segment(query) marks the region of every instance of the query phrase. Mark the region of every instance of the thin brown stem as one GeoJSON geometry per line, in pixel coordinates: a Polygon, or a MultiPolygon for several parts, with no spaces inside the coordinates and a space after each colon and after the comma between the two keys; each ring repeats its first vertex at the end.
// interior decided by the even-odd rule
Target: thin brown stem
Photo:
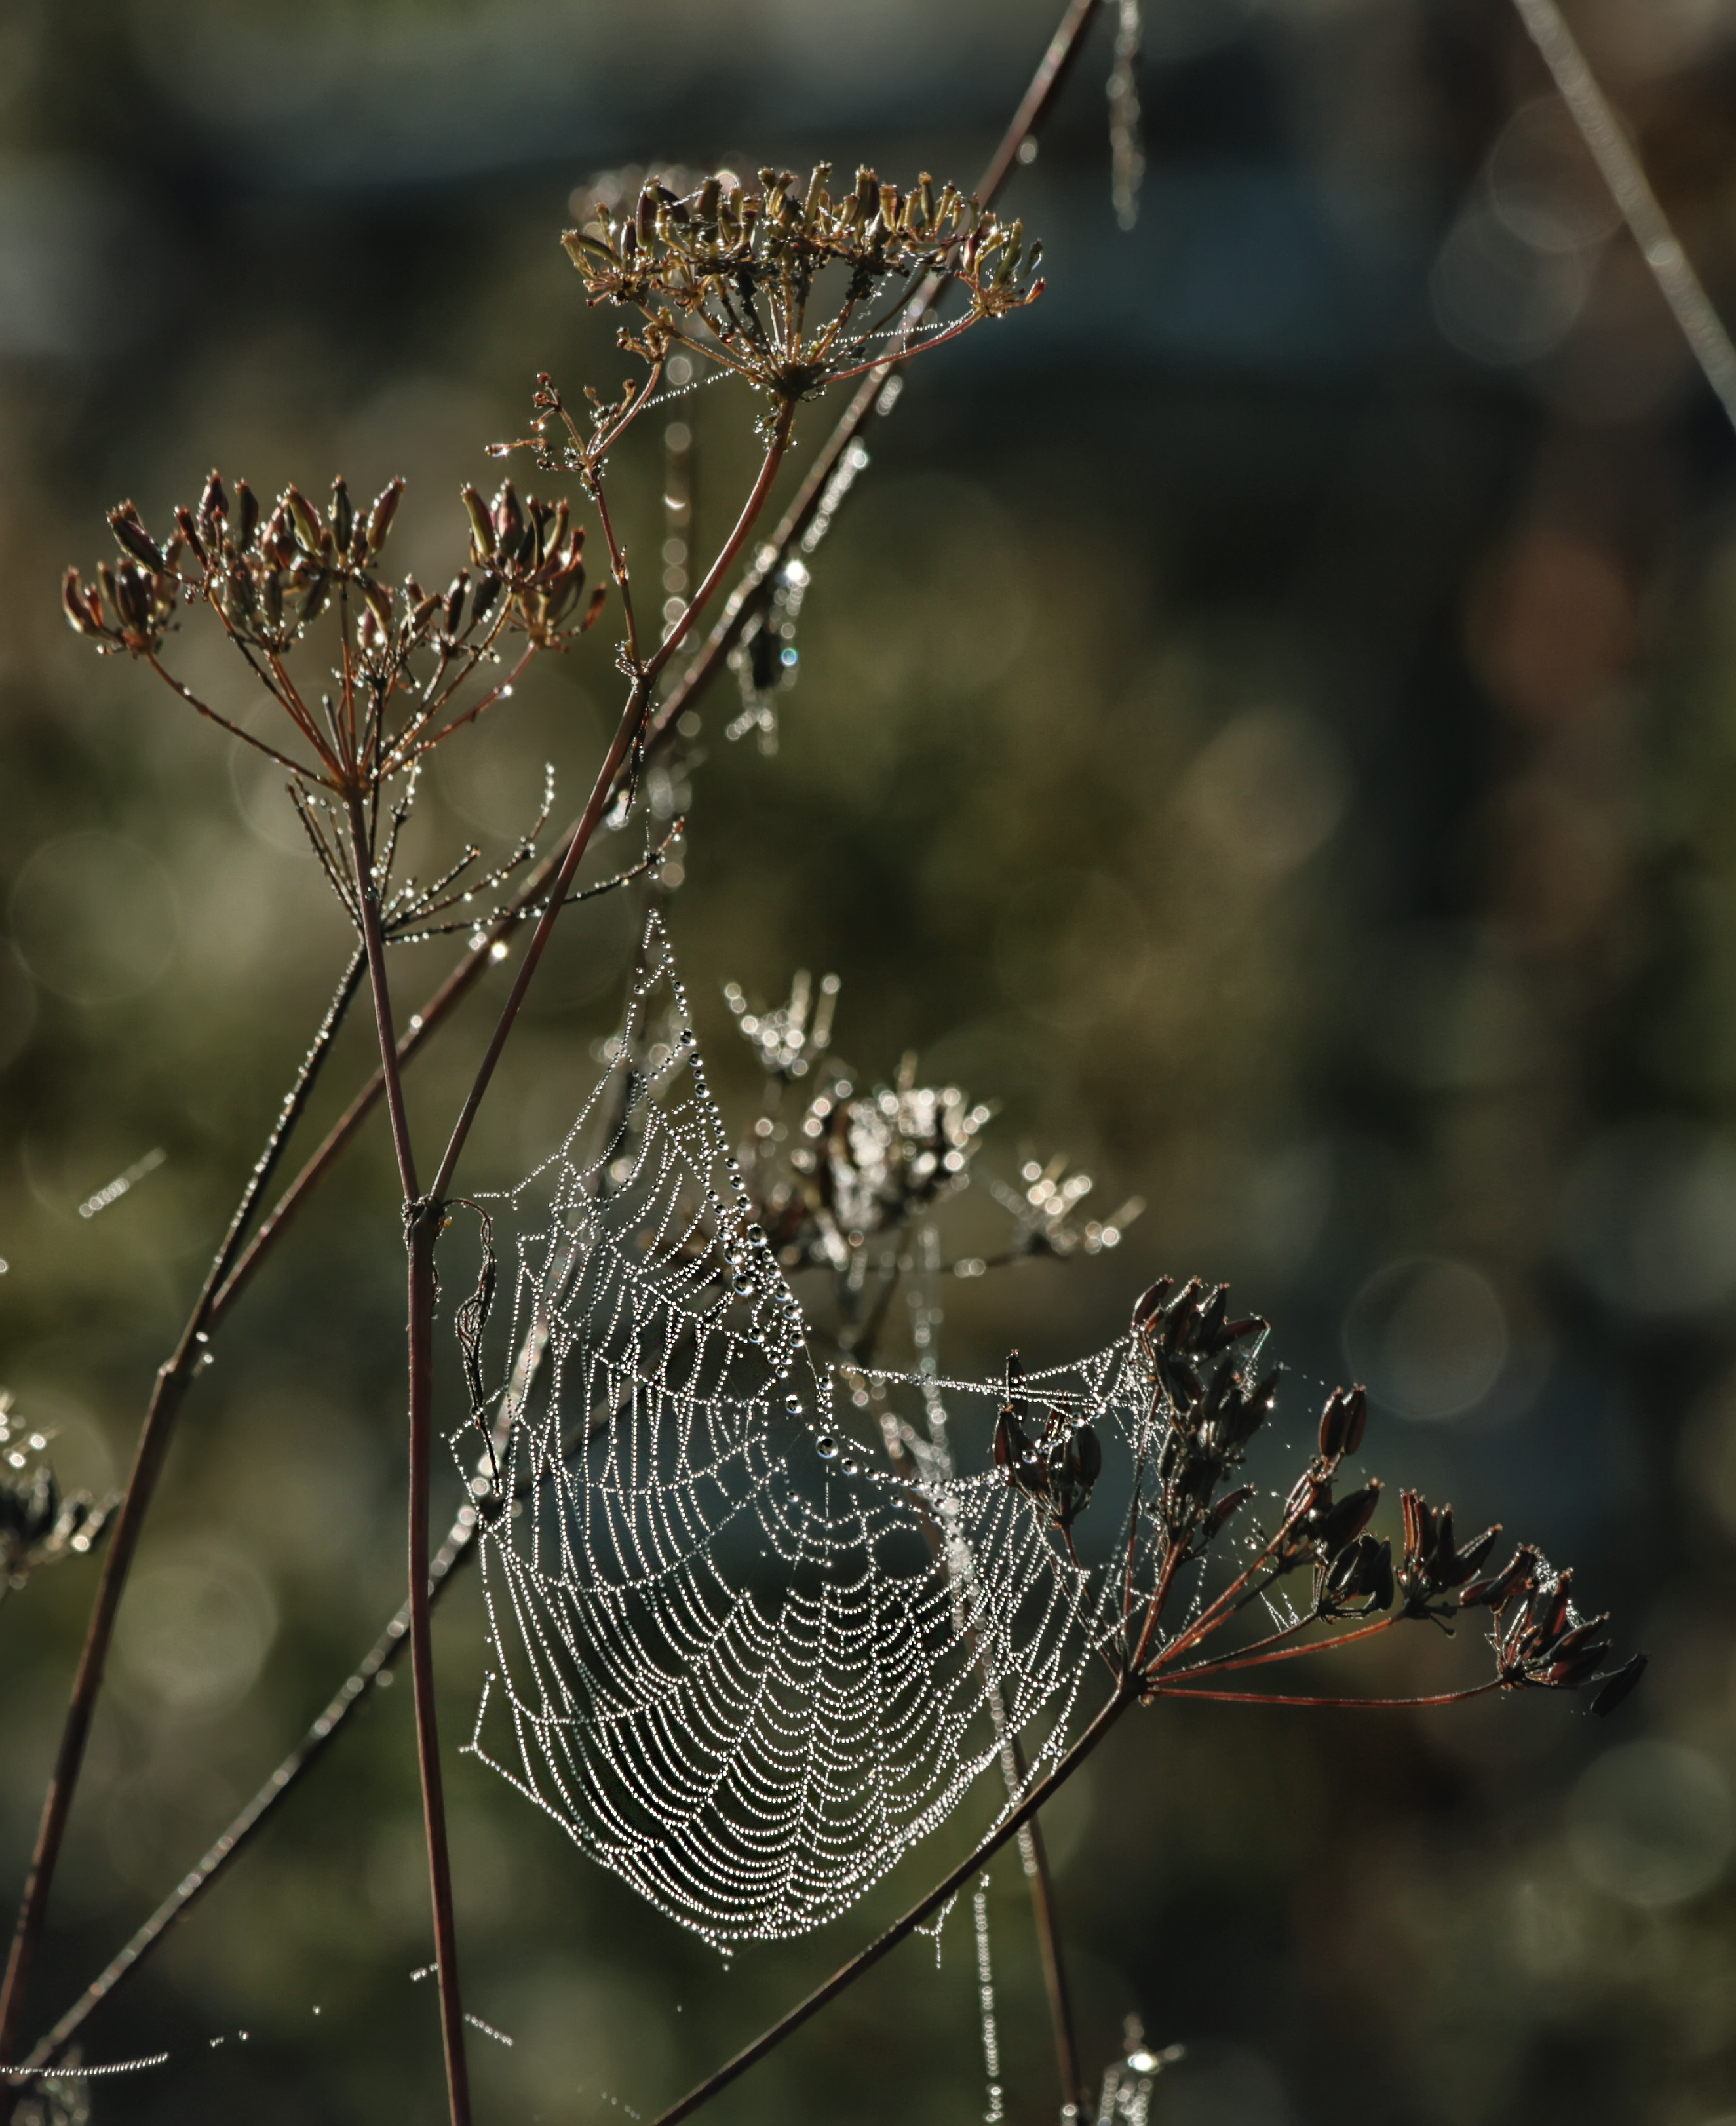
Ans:
{"type": "Polygon", "coordinates": [[[597,775],[589,801],[568,842],[547,900],[446,1147],[433,1184],[435,1198],[444,1197],[474,1122],[578,867],[607,806],[617,770],[626,758],[644,722],[646,697],[643,681],[631,687],[616,733],[597,775]]]}
{"type": "Polygon", "coordinates": [[[635,613],[632,598],[630,573],[623,545],[617,536],[608,507],[601,465],[592,469],[587,486],[610,555],[611,575],[621,602],[624,625],[626,631],[625,654],[630,666],[637,672],[640,660],[635,613]]]}
{"type": "Polygon", "coordinates": [[[436,1202],[420,1202],[407,1207],[409,1374],[408,1601],[414,1701],[451,2126],[469,2126],[470,2109],[465,2029],[437,1727],[429,1595],[429,1527],[432,1437],[432,1341],[435,1287],[434,1250],[442,1215],[436,1202]]]}
{"type": "Polygon", "coordinates": [[[442,1215],[439,1202],[420,1196],[393,1028],[371,841],[361,793],[352,784],[346,792],[356,876],[391,1124],[403,1191],[407,1251],[408,1414],[408,1590],[415,1715],[451,2126],[469,2126],[470,2110],[465,2040],[438,1738],[428,1587],[433,1379],[434,1250],[442,1215]]]}
{"type": "Polygon", "coordinates": [[[10,2062],[17,2048],[31,1972],[122,1596],[186,1392],[206,1348],[220,1290],[235,1261],[247,1228],[300,1119],[360,980],[363,961],[354,954],[246,1185],[174,1351],[158,1371],[126,1485],[105,1549],[93,1604],[43,1807],[0,1997],[0,2065],[10,2062]]]}
{"type": "Polygon", "coordinates": [[[1452,1691],[1416,1697],[1373,1698],[1348,1696],[1295,1695],[1199,1689],[1163,1684],[1153,1691],[1153,1697],[1283,1707],[1372,1710],[1427,1708],[1466,1702],[1507,1686],[1498,1676],[1484,1683],[1452,1691]]]}
{"type": "Polygon", "coordinates": [[[184,702],[224,730],[295,775],[312,777],[311,772],[210,707],[189,689],[153,654],[147,654],[144,660],[159,678],[184,702]]]}
{"type": "Polygon", "coordinates": [[[763,503],[787,443],[795,408],[786,405],[747,503],[728,541],[680,621],[633,683],[612,744],[600,768],[587,808],[568,843],[555,880],[443,1155],[432,1190],[436,1198],[445,1196],[469,1134],[579,865],[612,795],[618,772],[624,767],[644,729],[651,687],[662,665],[688,624],[705,603],[744,541],[763,503]]]}
{"type": "Polygon", "coordinates": [[[407,1211],[420,1194],[396,1051],[385,960],[385,947],[370,840],[360,792],[353,786],[345,792],[351,834],[359,922],[366,948],[392,1136],[407,1211]]]}
{"type": "MultiPolygon", "coordinates": [[[[1386,1615],[1352,1631],[1297,1644],[1278,1643],[1315,1619],[1304,1618],[1299,1624],[1236,1654],[1191,1665],[1169,1672],[1175,1677],[1221,1674],[1285,1661],[1333,1651],[1388,1631],[1403,1618],[1400,1615],[1386,1615]]],[[[1160,1661],[1153,1664],[1150,1674],[1159,1675],[1166,1672],[1166,1664],[1160,1661]]]]}
{"type": "Polygon", "coordinates": [[[1136,1698],[1137,1693],[1122,1689],[1109,1698],[1050,1774],[977,1845],[970,1854],[894,1923],[778,2021],[653,2121],[652,2126],[677,2126],[769,2053],[911,1935],[932,1914],[953,1897],[1031,1819],[1087,1759],[1136,1698]]]}

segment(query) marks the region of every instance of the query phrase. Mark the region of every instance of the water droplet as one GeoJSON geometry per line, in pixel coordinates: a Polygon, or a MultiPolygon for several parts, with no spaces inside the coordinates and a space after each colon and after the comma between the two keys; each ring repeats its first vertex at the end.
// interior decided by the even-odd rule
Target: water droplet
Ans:
{"type": "Polygon", "coordinates": [[[829,1460],[836,1457],[839,1451],[837,1440],[832,1434],[820,1434],[815,1442],[817,1453],[823,1459],[829,1460]]]}
{"type": "Polygon", "coordinates": [[[752,1296],[758,1289],[755,1282],[751,1277],[739,1274],[732,1278],[732,1290],[738,1296],[745,1297],[752,1296]]]}
{"type": "Polygon", "coordinates": [[[803,1415],[804,1406],[799,1396],[792,1391],[785,1396],[785,1408],[792,1417],[800,1417],[803,1415]]]}
{"type": "Polygon", "coordinates": [[[844,1473],[853,1476],[861,1473],[861,1466],[854,1457],[846,1457],[842,1462],[842,1466],[844,1473]]]}

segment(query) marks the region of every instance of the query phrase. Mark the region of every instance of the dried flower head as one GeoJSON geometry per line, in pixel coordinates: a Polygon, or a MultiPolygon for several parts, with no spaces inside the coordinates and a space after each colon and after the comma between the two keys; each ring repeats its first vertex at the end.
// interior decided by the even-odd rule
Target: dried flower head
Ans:
{"type": "Polygon", "coordinates": [[[684,198],[656,181],[647,181],[630,212],[599,201],[591,220],[562,238],[594,305],[605,301],[638,309],[651,323],[658,345],[679,342],[787,403],[913,348],[913,322],[903,315],[918,286],[932,273],[943,273],[968,296],[965,314],[936,328],[927,345],[1034,301],[1044,285],[1034,277],[1041,247],[1026,248],[1021,223],[1007,224],[948,183],[938,191],[926,173],[908,194],[860,168],[854,187],[835,200],[828,189],[832,166],[819,163],[803,187],[793,172],[762,170],[757,191],[710,176],[684,198]]]}
{"type": "Polygon", "coordinates": [[[460,707],[459,690],[498,658],[498,640],[509,628],[523,635],[531,651],[560,647],[597,618],[601,592],[574,618],[584,585],[583,532],[570,524],[567,503],[521,502],[508,481],[488,505],[473,488],[464,489],[471,560],[443,593],[389,582],[377,566],[402,496],[403,481],[394,480],[366,510],[356,510],[340,476],[324,514],[291,485],[267,517],[245,481],[236,482],[233,498],[215,470],[196,508],[176,510],[174,534],[159,544],[130,501],[109,513],[122,562],[100,565],[94,586],[68,569],[62,593],[68,621],[107,654],[125,651],[150,662],[193,706],[306,779],[336,791],[373,787],[401,772],[501,697],[498,687],[460,707]],[[219,716],[163,671],[159,657],[182,604],[207,603],[314,757],[296,758],[219,716]],[[290,677],[287,660],[314,623],[330,612],[338,622],[333,688],[314,705],[290,677]]]}
{"type": "MultiPolygon", "coordinates": [[[[1245,1538],[1248,1561],[1227,1590],[1151,1656],[1141,1677],[1145,1694],[1201,1693],[1205,1678],[1336,1650],[1409,1621],[1427,1620],[1450,1632],[1465,1611],[1490,1609],[1495,1672],[1489,1680],[1422,1703],[1505,1689],[1601,1686],[1592,1710],[1607,1714],[1630,1693],[1646,1666],[1644,1655],[1608,1671],[1608,1617],[1583,1618],[1571,1604],[1571,1572],[1557,1572],[1528,1545],[1500,1572],[1477,1578],[1501,1533],[1494,1525],[1461,1545],[1450,1505],[1435,1509],[1416,1491],[1401,1494],[1403,1553],[1370,1530],[1384,1493],[1378,1477],[1338,1492],[1342,1462],[1361,1447],[1367,1421],[1366,1394],[1360,1387],[1332,1391],[1319,1417],[1316,1448],[1287,1495],[1276,1526],[1245,1538]],[[1200,1658],[1201,1641],[1255,1603],[1268,1605],[1278,1627],[1238,1654],[1200,1658]],[[1274,1601],[1280,1581],[1305,1570],[1312,1579],[1311,1597],[1284,1615],[1274,1601]]],[[[1153,1422],[1162,1438],[1148,1509],[1173,1557],[1193,1562],[1256,1493],[1253,1485],[1231,1481],[1277,1401],[1282,1375],[1253,1371],[1267,1325],[1256,1317],[1231,1318],[1226,1287],[1162,1279],[1135,1303],[1132,1327],[1150,1369],[1153,1422]]],[[[1041,1472],[1017,1425],[1003,1415],[1007,1451],[998,1435],[997,1457],[1013,1485],[1031,1490],[1026,1471],[1041,1472]]],[[[1153,1641],[1154,1618],[1134,1653],[1137,1669],[1153,1641]]],[[[1285,1697],[1289,1704],[1354,1702],[1320,1697],[1285,1697]]]]}
{"type": "Polygon", "coordinates": [[[12,1393],[0,1390],[0,1597],[22,1588],[35,1570],[87,1552],[94,1546],[117,1501],[113,1496],[99,1502],[83,1491],[62,1495],[54,1469],[40,1457],[48,1447],[50,1434],[27,1426],[15,1413],[12,1393]]]}

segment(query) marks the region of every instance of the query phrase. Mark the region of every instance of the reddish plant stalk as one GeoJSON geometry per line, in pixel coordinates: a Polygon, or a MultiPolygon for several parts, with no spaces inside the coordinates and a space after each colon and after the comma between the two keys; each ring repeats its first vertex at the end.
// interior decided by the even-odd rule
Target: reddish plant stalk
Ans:
{"type": "Polygon", "coordinates": [[[434,1248],[442,1217],[438,1202],[420,1194],[396,1051],[378,897],[362,795],[352,783],[346,792],[359,912],[366,952],[388,1105],[403,1193],[407,1254],[408,1415],[408,1591],[415,1721],[434,1929],[444,2056],[451,2126],[470,2126],[470,2103],[437,1726],[428,1587],[433,1377],[434,1248]]]}

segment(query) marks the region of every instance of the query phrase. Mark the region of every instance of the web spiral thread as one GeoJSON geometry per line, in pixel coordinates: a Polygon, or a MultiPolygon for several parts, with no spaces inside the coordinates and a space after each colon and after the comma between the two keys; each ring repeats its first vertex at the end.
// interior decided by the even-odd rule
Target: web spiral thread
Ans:
{"type": "MultiPolygon", "coordinates": [[[[1094,1657],[1122,1628],[1133,1495],[1151,1461],[1152,1386],[1129,1344],[1026,1380],[1021,1392],[1053,1429],[1092,1424],[1104,1449],[1104,1473],[1070,1552],[1040,1509],[991,1467],[998,1387],[878,1376],[921,1423],[945,1389],[948,1451],[916,1456],[913,1481],[885,1468],[847,1387],[809,1354],[801,1310],[759,1228],[712,1095],[661,919],[652,914],[615,1059],[554,1155],[489,1209],[517,1250],[510,1353],[546,1336],[543,1364],[508,1377],[475,1419],[504,1438],[493,1486],[503,1500],[482,1541],[491,1663],[471,1746],[651,1902],[717,1944],[800,1934],[843,1912],[960,1803],[982,1772],[1001,1765],[1007,1728],[1026,1736],[1029,1781],[1060,1750],[1094,1657]]],[[[475,1429],[467,1424],[452,1443],[466,1469],[474,1467],[475,1429]]],[[[1137,1534],[1132,1574],[1149,1585],[1152,1559],[1137,1534]]]]}

